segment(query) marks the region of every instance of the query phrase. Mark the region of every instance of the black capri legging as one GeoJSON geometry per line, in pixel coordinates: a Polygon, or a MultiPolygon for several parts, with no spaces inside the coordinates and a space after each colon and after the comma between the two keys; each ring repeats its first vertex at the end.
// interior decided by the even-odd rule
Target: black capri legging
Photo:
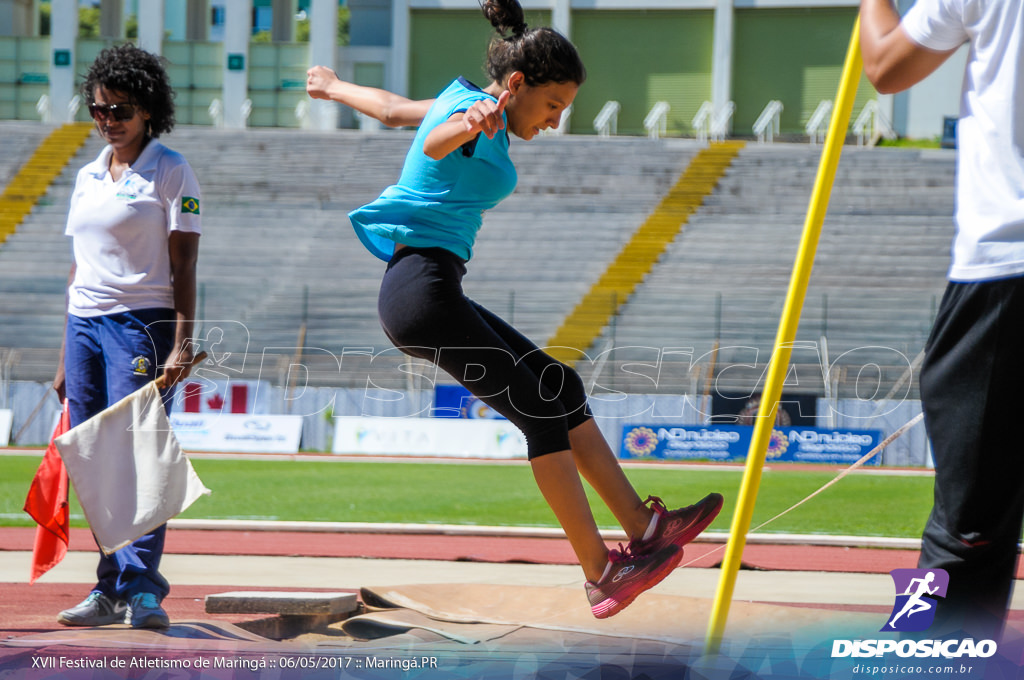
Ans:
{"type": "Polygon", "coordinates": [[[404,353],[431,361],[442,368],[474,395],[521,429],[527,440],[529,459],[569,448],[569,431],[592,417],[581,378],[574,370],[551,357],[500,318],[466,297],[460,281],[466,272],[465,263],[453,253],[441,248],[406,248],[399,249],[389,263],[381,285],[378,307],[382,327],[391,341],[404,353]]]}

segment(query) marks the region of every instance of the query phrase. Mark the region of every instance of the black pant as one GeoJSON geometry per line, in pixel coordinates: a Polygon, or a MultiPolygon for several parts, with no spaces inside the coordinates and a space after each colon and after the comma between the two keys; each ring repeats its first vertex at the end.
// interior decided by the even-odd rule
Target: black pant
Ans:
{"type": "Polygon", "coordinates": [[[927,346],[921,377],[921,393],[926,425],[932,444],[936,469],[934,506],[924,532],[919,567],[945,569],[950,575],[948,595],[937,606],[937,624],[953,632],[959,629],[979,639],[998,637],[1008,610],[1024,515],[1024,449],[1021,432],[1024,380],[1024,276],[987,282],[949,284],[927,346]]]}
{"type": "Polygon", "coordinates": [[[582,380],[574,370],[551,357],[501,319],[464,295],[461,282],[466,270],[464,262],[451,252],[440,248],[406,248],[398,251],[389,263],[379,292],[378,309],[382,326],[389,339],[404,353],[431,361],[439,366],[478,398],[521,429],[526,437],[530,458],[570,448],[568,432],[591,417],[582,380]]]}

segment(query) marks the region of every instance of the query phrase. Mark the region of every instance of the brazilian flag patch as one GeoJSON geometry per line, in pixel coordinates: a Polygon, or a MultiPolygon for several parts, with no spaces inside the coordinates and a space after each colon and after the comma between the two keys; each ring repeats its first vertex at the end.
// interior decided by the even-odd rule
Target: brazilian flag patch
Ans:
{"type": "Polygon", "coordinates": [[[199,199],[192,197],[184,196],[182,199],[181,208],[183,213],[189,213],[199,215],[200,211],[199,199]]]}

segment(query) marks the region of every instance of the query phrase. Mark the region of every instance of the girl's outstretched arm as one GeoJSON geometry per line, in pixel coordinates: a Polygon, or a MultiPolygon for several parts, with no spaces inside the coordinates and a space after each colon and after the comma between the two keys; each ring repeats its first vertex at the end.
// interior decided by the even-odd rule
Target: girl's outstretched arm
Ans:
{"type": "Polygon", "coordinates": [[[418,126],[435,100],[412,100],[382,89],[357,85],[341,80],[332,69],[322,66],[314,66],[307,71],[307,92],[312,98],[339,102],[352,108],[359,112],[372,117],[389,127],[418,126]]]}

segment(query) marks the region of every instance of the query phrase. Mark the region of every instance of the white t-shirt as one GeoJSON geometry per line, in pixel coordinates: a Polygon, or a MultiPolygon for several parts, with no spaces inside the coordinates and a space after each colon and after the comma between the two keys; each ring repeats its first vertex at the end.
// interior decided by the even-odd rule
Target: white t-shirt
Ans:
{"type": "Polygon", "coordinates": [[[921,46],[939,51],[951,50],[969,40],[970,50],[962,90],[958,131],[958,154],[956,223],[957,227],[949,279],[956,281],[980,281],[1024,274],[1024,3],[1019,0],[919,0],[902,19],[902,26],[909,38],[921,46]]]}
{"type": "Polygon", "coordinates": [[[171,231],[200,233],[199,186],[192,169],[182,155],[169,149],[154,139],[149,142],[133,165],[115,183],[108,172],[112,149],[106,146],[98,157],[79,171],[71,200],[65,234],[72,236],[76,273],[69,290],[69,313],[83,318],[140,309],[174,307],[168,238],[171,231]]]}

